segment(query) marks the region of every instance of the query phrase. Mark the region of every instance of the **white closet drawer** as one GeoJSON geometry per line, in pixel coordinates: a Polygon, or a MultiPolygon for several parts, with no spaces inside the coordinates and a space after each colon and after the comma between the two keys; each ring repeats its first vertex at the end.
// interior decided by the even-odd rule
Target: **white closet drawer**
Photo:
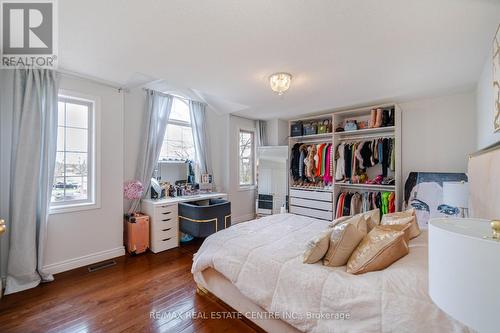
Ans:
{"type": "Polygon", "coordinates": [[[154,243],[160,241],[162,241],[174,238],[177,239],[178,237],[178,232],[177,228],[173,227],[171,228],[167,228],[159,230],[155,230],[155,231],[151,233],[151,242],[154,243]]]}
{"type": "Polygon", "coordinates": [[[150,248],[152,252],[156,253],[170,249],[174,248],[178,246],[178,236],[174,237],[168,237],[164,239],[156,240],[151,242],[151,248],[150,248]]]}
{"type": "Polygon", "coordinates": [[[332,193],[330,192],[312,191],[302,190],[290,189],[290,197],[301,198],[305,199],[316,200],[332,202],[332,193]]]}
{"type": "Polygon", "coordinates": [[[333,206],[332,202],[313,200],[297,198],[292,197],[291,199],[290,197],[290,204],[295,206],[299,206],[309,208],[318,209],[327,211],[331,211],[333,210],[333,206]]]}
{"type": "Polygon", "coordinates": [[[157,220],[161,220],[174,217],[177,217],[178,212],[178,208],[177,205],[166,205],[162,206],[159,206],[155,207],[155,209],[154,218],[157,220]]]}
{"type": "Polygon", "coordinates": [[[168,217],[160,220],[156,219],[151,224],[151,230],[152,232],[161,231],[162,229],[171,228],[177,228],[178,224],[178,219],[177,215],[175,216],[168,217]]]}
{"type": "Polygon", "coordinates": [[[333,213],[330,211],[325,211],[307,208],[290,205],[290,213],[321,219],[326,220],[332,221],[333,219],[333,213]]]}

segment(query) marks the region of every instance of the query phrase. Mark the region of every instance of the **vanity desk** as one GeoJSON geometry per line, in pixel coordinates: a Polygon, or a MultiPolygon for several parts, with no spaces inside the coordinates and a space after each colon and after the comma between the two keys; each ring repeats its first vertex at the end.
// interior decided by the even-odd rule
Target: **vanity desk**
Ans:
{"type": "Polygon", "coordinates": [[[178,209],[178,204],[184,202],[190,202],[213,199],[227,199],[227,194],[223,193],[205,193],[201,194],[175,197],[169,197],[155,200],[151,199],[143,199],[141,202],[141,211],[150,217],[150,251],[156,253],[180,246],[179,245],[179,232],[178,209]]]}

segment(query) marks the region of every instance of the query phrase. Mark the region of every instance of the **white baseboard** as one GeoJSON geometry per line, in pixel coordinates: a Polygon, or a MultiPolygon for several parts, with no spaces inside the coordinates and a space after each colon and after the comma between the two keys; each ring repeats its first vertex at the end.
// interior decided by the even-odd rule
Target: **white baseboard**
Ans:
{"type": "Polygon", "coordinates": [[[71,259],[60,262],[47,265],[43,267],[46,272],[51,274],[55,274],[59,273],[84,266],[90,265],[99,262],[121,256],[125,255],[125,250],[123,246],[116,248],[95,253],[76,258],[71,259]]]}
{"type": "Polygon", "coordinates": [[[251,213],[253,214],[249,214],[237,217],[232,217],[231,219],[231,223],[234,224],[235,224],[243,222],[248,221],[255,219],[255,214],[251,213]]]}

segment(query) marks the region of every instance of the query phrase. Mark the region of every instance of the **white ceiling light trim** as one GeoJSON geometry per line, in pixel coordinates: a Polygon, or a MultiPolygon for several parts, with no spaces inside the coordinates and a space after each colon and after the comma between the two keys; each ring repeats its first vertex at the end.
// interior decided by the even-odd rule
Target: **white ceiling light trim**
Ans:
{"type": "Polygon", "coordinates": [[[269,78],[269,82],[272,90],[278,94],[279,95],[283,95],[290,87],[292,79],[292,75],[288,73],[284,72],[279,72],[281,73],[276,73],[272,74],[269,78]]]}

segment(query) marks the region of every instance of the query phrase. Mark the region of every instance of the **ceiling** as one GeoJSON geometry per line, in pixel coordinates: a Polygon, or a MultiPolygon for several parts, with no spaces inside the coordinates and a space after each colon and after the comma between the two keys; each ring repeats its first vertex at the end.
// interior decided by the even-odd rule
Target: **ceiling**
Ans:
{"type": "Polygon", "coordinates": [[[250,1],[220,0],[203,1],[185,0],[156,1],[148,0],[65,0],[59,2],[59,65],[62,69],[113,82],[121,86],[134,87],[153,81],[181,90],[194,91],[222,113],[232,112],[251,118],[289,118],[313,112],[382,101],[424,97],[461,91],[471,91],[478,79],[483,65],[490,54],[489,48],[500,19],[500,0],[389,0],[379,1],[357,0],[254,0],[250,1]],[[273,94],[266,79],[270,74],[278,71],[291,72],[294,76],[291,89],[282,97],[273,94]]]}

